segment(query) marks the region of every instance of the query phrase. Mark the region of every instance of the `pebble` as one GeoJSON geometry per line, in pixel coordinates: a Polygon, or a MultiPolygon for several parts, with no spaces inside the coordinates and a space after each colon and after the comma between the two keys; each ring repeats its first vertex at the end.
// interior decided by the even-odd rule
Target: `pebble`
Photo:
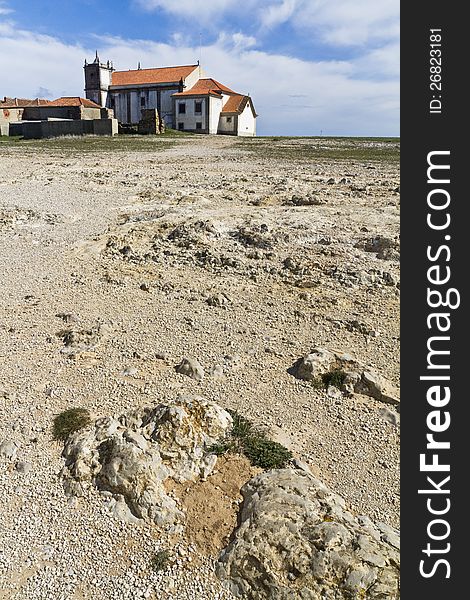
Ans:
{"type": "Polygon", "coordinates": [[[26,474],[30,472],[32,468],[32,464],[29,462],[24,461],[20,461],[16,463],[15,468],[19,473],[26,474]]]}
{"type": "Polygon", "coordinates": [[[18,443],[14,441],[5,440],[0,443],[0,457],[2,457],[11,460],[15,458],[19,447],[18,443]]]}

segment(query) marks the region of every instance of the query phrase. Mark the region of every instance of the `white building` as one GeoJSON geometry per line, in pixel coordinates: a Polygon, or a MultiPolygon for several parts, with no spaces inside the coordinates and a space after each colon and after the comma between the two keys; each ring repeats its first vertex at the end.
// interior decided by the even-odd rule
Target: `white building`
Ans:
{"type": "Polygon", "coordinates": [[[97,53],[93,63],[84,62],[86,98],[104,107],[113,109],[116,117],[121,124],[136,125],[140,121],[142,109],[156,109],[167,127],[191,132],[248,136],[256,136],[256,114],[252,100],[249,96],[237,93],[211,78],[207,78],[199,64],[193,65],[122,71],[116,71],[111,62],[101,63],[97,53]]]}

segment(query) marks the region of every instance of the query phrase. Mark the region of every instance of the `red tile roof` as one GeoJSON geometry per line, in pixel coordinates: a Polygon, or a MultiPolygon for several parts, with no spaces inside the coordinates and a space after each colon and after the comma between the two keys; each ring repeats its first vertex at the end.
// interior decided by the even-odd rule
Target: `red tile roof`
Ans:
{"type": "Polygon", "coordinates": [[[40,106],[49,105],[50,101],[43,99],[37,98],[33,100],[29,99],[14,98],[4,97],[4,101],[0,101],[0,108],[22,108],[30,106],[40,106]]]}
{"type": "Polygon", "coordinates": [[[199,79],[194,86],[182,92],[177,93],[172,95],[177,96],[202,95],[206,95],[210,94],[219,96],[223,93],[234,94],[235,92],[226,86],[222,84],[211,78],[206,78],[204,79],[199,79]]]}
{"type": "Polygon", "coordinates": [[[254,108],[253,103],[250,97],[245,95],[233,94],[229,98],[225,104],[222,109],[221,114],[241,114],[244,110],[249,101],[254,116],[256,117],[257,115],[254,108]]]}
{"type": "Polygon", "coordinates": [[[88,108],[102,108],[97,104],[90,100],[78,97],[62,97],[60,98],[48,103],[48,106],[63,107],[75,107],[82,106],[88,108]]]}
{"type": "Polygon", "coordinates": [[[246,105],[247,98],[249,97],[237,94],[232,94],[229,98],[223,107],[222,111],[223,113],[230,112],[242,112],[243,108],[240,108],[242,104],[246,105]]]}
{"type": "Polygon", "coordinates": [[[111,86],[137,85],[180,82],[180,79],[184,79],[196,69],[199,65],[188,65],[186,66],[167,67],[150,69],[143,69],[124,71],[116,71],[112,73],[111,86]]]}

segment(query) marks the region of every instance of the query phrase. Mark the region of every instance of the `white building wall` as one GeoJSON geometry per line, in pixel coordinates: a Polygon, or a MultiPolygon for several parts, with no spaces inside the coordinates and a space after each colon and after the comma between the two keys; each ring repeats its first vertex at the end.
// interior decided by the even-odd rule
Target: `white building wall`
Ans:
{"type": "Polygon", "coordinates": [[[112,71],[110,69],[104,68],[100,68],[100,80],[102,87],[106,87],[107,89],[111,83],[111,75],[112,71]]]}
{"type": "Polygon", "coordinates": [[[201,122],[201,130],[205,130],[207,126],[206,112],[207,108],[208,97],[198,97],[194,98],[178,98],[175,103],[176,113],[175,117],[177,130],[179,128],[178,124],[183,122],[185,130],[194,131],[198,131],[196,124],[201,122]],[[186,108],[186,112],[180,115],[178,106],[181,104],[185,104],[186,108]],[[201,112],[196,114],[195,110],[196,102],[201,102],[201,112]]]}
{"type": "Polygon", "coordinates": [[[244,110],[238,117],[238,130],[237,134],[240,136],[256,136],[256,120],[253,114],[250,101],[249,100],[244,110]]]}
{"type": "Polygon", "coordinates": [[[105,68],[100,68],[100,87],[105,88],[105,90],[100,90],[100,96],[98,104],[103,107],[107,107],[108,95],[108,89],[111,82],[111,76],[112,70],[105,68]]]}
{"type": "Polygon", "coordinates": [[[218,98],[209,96],[209,134],[217,134],[219,123],[220,118],[220,114],[222,110],[223,102],[222,98],[218,98]]]}
{"type": "Polygon", "coordinates": [[[235,125],[236,127],[237,118],[234,114],[229,116],[220,116],[218,127],[218,131],[222,133],[229,134],[236,134],[235,125]]]}
{"type": "Polygon", "coordinates": [[[205,74],[203,70],[199,65],[198,67],[185,78],[184,82],[185,86],[186,86],[184,91],[189,91],[195,84],[198,80],[205,77],[205,74]]]}

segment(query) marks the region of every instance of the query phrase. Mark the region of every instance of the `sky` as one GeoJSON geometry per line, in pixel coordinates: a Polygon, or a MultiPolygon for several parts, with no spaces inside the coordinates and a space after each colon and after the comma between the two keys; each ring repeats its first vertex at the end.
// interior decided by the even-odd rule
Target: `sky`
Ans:
{"type": "Polygon", "coordinates": [[[84,96],[83,66],[85,59],[93,60],[97,49],[102,61],[112,60],[118,70],[135,69],[140,61],[142,68],[200,63],[207,74],[238,92],[251,95],[258,115],[257,127],[259,135],[308,135],[399,136],[399,0],[61,0],[0,0],[0,96],[53,99],[65,95],[84,96]]]}

